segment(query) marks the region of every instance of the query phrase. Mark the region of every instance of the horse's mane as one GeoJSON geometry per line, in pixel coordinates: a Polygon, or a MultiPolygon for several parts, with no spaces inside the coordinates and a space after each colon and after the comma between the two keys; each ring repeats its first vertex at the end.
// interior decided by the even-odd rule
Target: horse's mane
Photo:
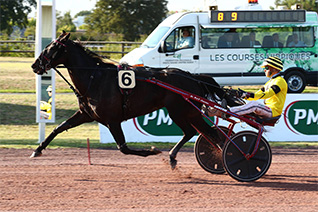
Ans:
{"type": "MultiPolygon", "coordinates": [[[[90,58],[94,59],[97,63],[101,63],[115,65],[115,63],[111,62],[105,61],[105,58],[92,51],[85,47],[83,45],[79,40],[73,41],[73,43],[78,47],[82,49],[90,58]]],[[[107,58],[106,59],[107,61],[107,58]]]]}

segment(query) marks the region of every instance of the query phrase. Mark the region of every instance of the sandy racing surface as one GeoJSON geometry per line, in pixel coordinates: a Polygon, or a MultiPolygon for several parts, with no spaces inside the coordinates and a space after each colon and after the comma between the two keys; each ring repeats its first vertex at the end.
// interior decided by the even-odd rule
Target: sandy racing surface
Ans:
{"type": "Polygon", "coordinates": [[[263,211],[318,211],[318,160],[317,155],[318,149],[283,149],[273,148],[273,159],[272,164],[267,174],[257,181],[250,183],[237,182],[228,175],[213,175],[203,170],[196,161],[193,152],[181,151],[178,156],[178,170],[172,171],[168,164],[168,151],[156,156],[143,157],[122,155],[118,150],[91,149],[92,165],[88,165],[87,149],[50,149],[43,151],[43,156],[39,158],[28,159],[33,150],[0,149],[0,211],[164,211],[263,211]]]}

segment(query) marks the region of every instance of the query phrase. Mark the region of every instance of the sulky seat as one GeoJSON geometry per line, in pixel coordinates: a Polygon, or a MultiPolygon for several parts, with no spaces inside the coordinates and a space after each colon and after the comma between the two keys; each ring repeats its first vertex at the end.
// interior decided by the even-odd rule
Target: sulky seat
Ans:
{"type": "Polygon", "coordinates": [[[256,121],[264,126],[274,126],[277,122],[279,120],[280,116],[276,116],[278,117],[264,118],[256,118],[256,121]]]}
{"type": "Polygon", "coordinates": [[[250,114],[248,115],[244,115],[244,117],[254,120],[264,126],[275,126],[275,125],[281,116],[274,117],[268,118],[263,118],[254,114],[250,114]]]}

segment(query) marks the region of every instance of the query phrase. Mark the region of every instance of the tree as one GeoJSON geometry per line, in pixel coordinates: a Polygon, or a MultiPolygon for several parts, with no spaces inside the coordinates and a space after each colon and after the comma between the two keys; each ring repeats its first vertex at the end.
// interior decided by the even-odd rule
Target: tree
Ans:
{"type": "Polygon", "coordinates": [[[74,23],[72,22],[72,18],[70,12],[70,11],[67,12],[63,15],[65,16],[60,16],[60,13],[57,13],[57,17],[56,26],[58,34],[64,30],[65,31],[70,32],[74,32],[76,31],[76,27],[74,23]]]}
{"type": "Polygon", "coordinates": [[[77,18],[79,16],[86,16],[91,14],[93,12],[86,10],[82,11],[81,11],[74,16],[74,18],[77,18]]]}
{"type": "Polygon", "coordinates": [[[94,30],[103,33],[112,33],[123,34],[123,40],[133,41],[139,39],[141,34],[149,34],[163,19],[166,15],[167,11],[167,0],[99,0],[96,4],[96,9],[93,10],[92,14],[88,16],[86,20],[90,30],[94,30]]]}
{"type": "Polygon", "coordinates": [[[13,26],[17,26],[21,28],[27,27],[28,21],[27,15],[31,12],[32,8],[36,6],[36,0],[0,0],[0,31],[4,31],[8,34],[12,34],[11,33],[13,29],[13,26]]]}
{"type": "Polygon", "coordinates": [[[35,39],[33,38],[35,38],[36,26],[36,19],[34,18],[32,18],[28,20],[29,22],[24,33],[24,36],[27,38],[35,39]]]}
{"type": "Polygon", "coordinates": [[[288,9],[291,9],[291,6],[297,4],[298,4],[302,5],[303,9],[307,10],[308,11],[318,11],[318,4],[316,0],[275,0],[275,4],[276,6],[281,5],[287,6],[288,9]]]}

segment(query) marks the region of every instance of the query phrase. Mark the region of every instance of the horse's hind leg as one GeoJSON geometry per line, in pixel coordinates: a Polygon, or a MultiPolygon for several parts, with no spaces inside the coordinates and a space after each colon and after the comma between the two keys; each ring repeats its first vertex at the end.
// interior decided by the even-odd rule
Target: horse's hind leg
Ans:
{"type": "Polygon", "coordinates": [[[94,120],[87,115],[87,114],[80,111],[77,111],[74,115],[67,120],[62,123],[54,129],[46,139],[42,142],[40,144],[30,157],[37,157],[42,155],[42,150],[46,148],[53,139],[60,133],[71,128],[75,127],[87,122],[91,122],[94,120]]]}
{"type": "Polygon", "coordinates": [[[107,125],[109,129],[117,144],[118,149],[123,153],[126,154],[131,154],[145,157],[151,155],[155,155],[160,153],[162,152],[155,148],[153,148],[150,150],[133,150],[129,148],[128,147],[125,141],[125,138],[120,123],[113,123],[107,125]]]}
{"type": "Polygon", "coordinates": [[[221,141],[217,131],[215,128],[211,128],[204,120],[202,116],[200,115],[201,116],[196,116],[196,117],[191,119],[191,124],[197,131],[205,136],[205,138],[209,139],[209,140],[217,145],[221,143],[221,141]]]}
{"type": "Polygon", "coordinates": [[[170,161],[171,168],[173,169],[175,168],[177,164],[177,160],[176,159],[177,154],[184,144],[190,140],[196,133],[196,130],[186,121],[179,123],[179,121],[174,120],[175,123],[180,127],[184,134],[184,135],[180,141],[171,149],[169,153],[170,161]]]}
{"type": "Polygon", "coordinates": [[[192,114],[191,117],[188,112],[188,117],[187,114],[183,114],[177,117],[172,114],[174,113],[170,113],[170,116],[177,125],[181,128],[184,133],[184,135],[182,139],[171,149],[169,153],[170,159],[170,164],[172,169],[174,169],[177,163],[176,156],[181,147],[195,135],[197,131],[204,134],[205,136],[211,140],[214,138],[213,140],[217,140],[218,136],[217,132],[213,131],[213,129],[205,122],[200,113],[197,113],[197,115],[192,114]],[[179,118],[181,117],[185,117],[187,118],[179,118]]]}
{"type": "MultiPolygon", "coordinates": [[[[171,149],[169,153],[170,161],[171,168],[173,169],[177,166],[177,162],[176,158],[177,154],[184,144],[190,140],[196,133],[196,130],[193,128],[188,120],[187,115],[184,111],[180,110],[179,105],[180,104],[174,104],[172,105],[166,106],[167,109],[170,117],[177,126],[183,131],[184,135],[180,141],[171,149]]],[[[189,108],[192,109],[194,108],[189,108]]]]}

